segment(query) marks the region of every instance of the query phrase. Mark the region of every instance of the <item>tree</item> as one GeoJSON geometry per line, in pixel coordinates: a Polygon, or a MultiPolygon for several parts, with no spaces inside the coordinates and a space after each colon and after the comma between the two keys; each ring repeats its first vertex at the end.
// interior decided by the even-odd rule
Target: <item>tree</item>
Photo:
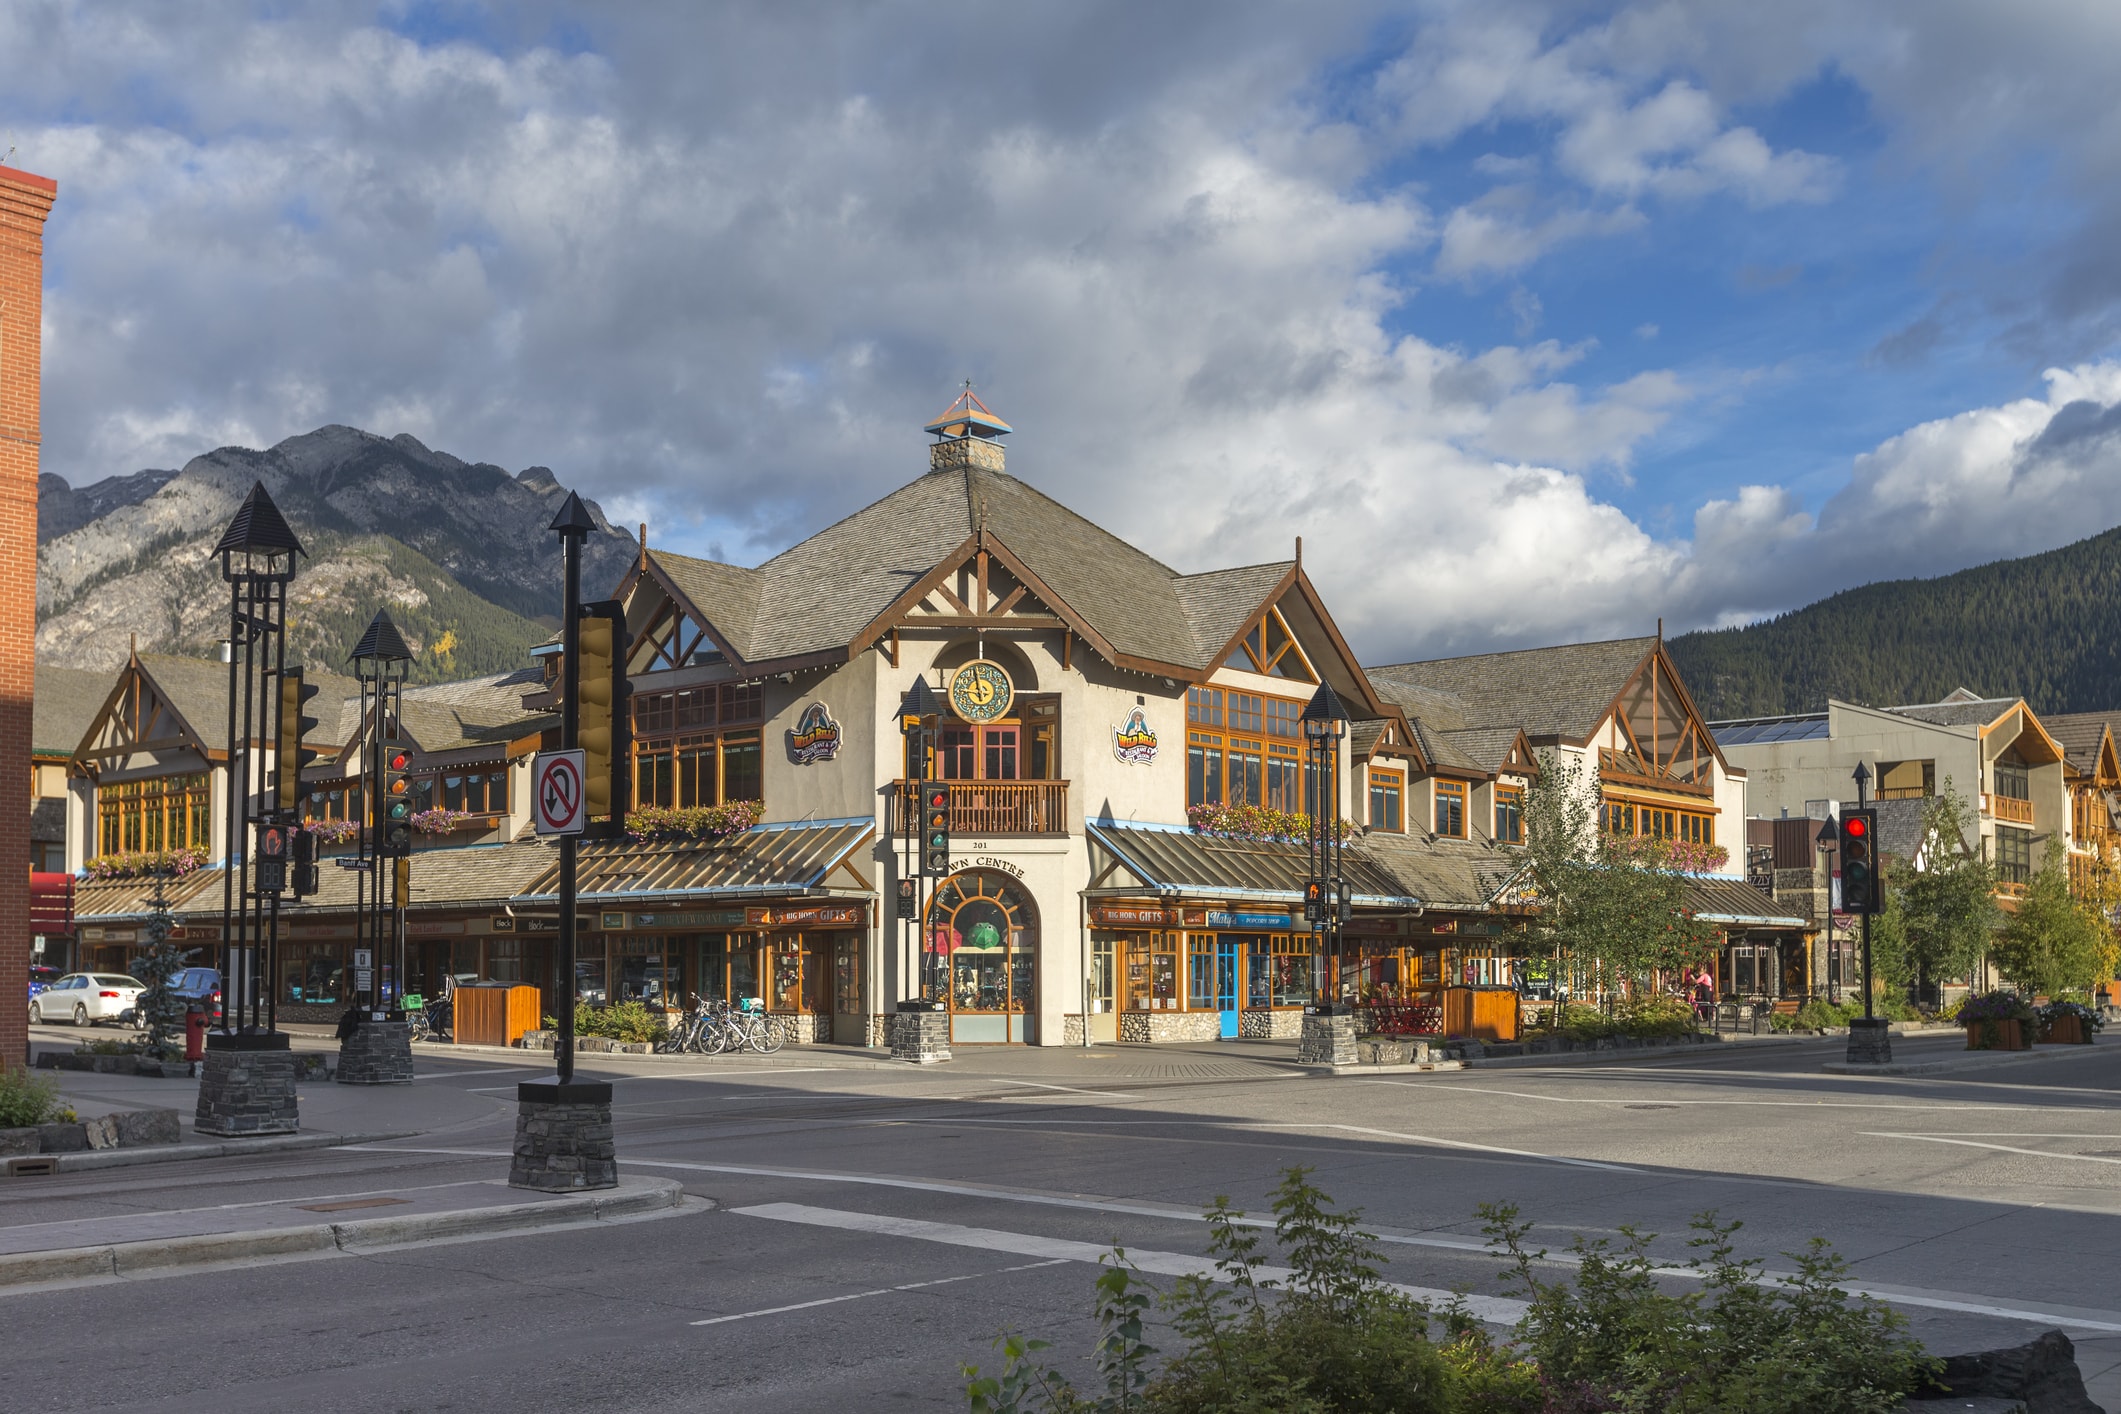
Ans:
{"type": "Polygon", "coordinates": [[[2100,969],[2106,958],[2107,932],[2101,920],[2070,892],[2064,848],[2053,839],[2020,907],[1994,939],[1991,954],[2001,973],[2026,991],[2052,996],[2065,991],[2086,991],[2100,979],[2100,969]]]}
{"type": "Polygon", "coordinates": [[[135,1002],[146,1033],[145,1052],[156,1059],[174,1061],[183,1057],[186,1003],[174,994],[174,982],[185,966],[185,952],[171,941],[174,920],[168,908],[166,893],[167,872],[158,870],[145,929],[149,952],[133,962],[134,973],[148,984],[135,1002]]]}
{"type": "Polygon", "coordinates": [[[1924,804],[1916,854],[1919,867],[1901,860],[1888,875],[1888,888],[1897,886],[1905,922],[1904,980],[1924,992],[1941,980],[1968,976],[1989,947],[2002,916],[1994,898],[1995,875],[1989,862],[1968,847],[1970,812],[1947,777],[1940,792],[1924,804]]]}

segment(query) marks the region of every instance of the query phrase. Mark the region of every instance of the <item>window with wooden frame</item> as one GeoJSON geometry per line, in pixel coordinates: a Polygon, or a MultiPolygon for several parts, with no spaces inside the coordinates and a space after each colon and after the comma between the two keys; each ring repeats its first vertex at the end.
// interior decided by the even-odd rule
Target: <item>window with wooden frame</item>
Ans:
{"type": "Polygon", "coordinates": [[[763,770],[762,730],[763,685],[727,683],[669,692],[642,694],[634,698],[635,804],[685,808],[761,799],[763,770]]]}
{"type": "Polygon", "coordinates": [[[1707,846],[1714,844],[1714,815],[1653,803],[1610,799],[1601,806],[1601,825],[1607,833],[1623,837],[1642,837],[1672,840],[1707,846]]]}
{"type": "Polygon", "coordinates": [[[302,812],[305,823],[319,821],[364,823],[364,785],[358,778],[309,783],[307,793],[303,801],[302,812]]]}
{"type": "Polygon", "coordinates": [[[99,786],[97,793],[99,853],[108,855],[181,849],[210,849],[210,783],[205,774],[160,777],[99,786]]]}
{"type": "Polygon", "coordinates": [[[1294,637],[1277,607],[1271,607],[1247,631],[1224,661],[1225,667],[1314,684],[1319,681],[1315,670],[1294,637]]]}
{"type": "Polygon", "coordinates": [[[1494,794],[1494,839],[1500,843],[1522,843],[1524,835],[1523,808],[1523,787],[1497,785],[1494,794]]]}
{"type": "Polygon", "coordinates": [[[1187,690],[1187,804],[1263,805],[1292,812],[1302,808],[1303,782],[1299,723],[1303,703],[1218,688],[1196,687],[1187,690]]]}
{"type": "Polygon", "coordinates": [[[704,626],[683,613],[674,602],[666,600],[656,611],[642,631],[635,638],[628,665],[629,673],[639,674],[693,666],[725,664],[727,656],[708,634],[704,626]]]}
{"type": "Polygon", "coordinates": [[[1433,785],[1435,801],[1434,814],[1434,831],[1438,836],[1465,839],[1467,819],[1467,788],[1464,782],[1437,780],[1433,785]]]}
{"type": "Polygon", "coordinates": [[[475,814],[507,814],[508,769],[504,763],[499,765],[440,770],[412,777],[409,782],[409,791],[418,810],[444,809],[475,814]]]}
{"type": "Polygon", "coordinates": [[[1369,801],[1368,822],[1371,829],[1393,832],[1403,832],[1404,776],[1402,772],[1371,767],[1368,772],[1368,789],[1369,801]]]}
{"type": "Polygon", "coordinates": [[[2029,883],[2033,874],[2032,853],[2032,831],[2003,826],[1997,826],[1994,832],[1997,879],[2006,884],[2024,885],[2029,883]]]}

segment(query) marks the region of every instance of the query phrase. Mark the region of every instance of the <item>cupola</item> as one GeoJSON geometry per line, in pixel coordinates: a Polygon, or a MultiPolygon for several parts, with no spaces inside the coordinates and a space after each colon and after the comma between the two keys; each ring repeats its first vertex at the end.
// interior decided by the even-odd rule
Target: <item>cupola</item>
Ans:
{"type": "Polygon", "coordinates": [[[969,380],[959,396],[942,415],[923,428],[937,439],[931,448],[931,473],[972,468],[1003,471],[1005,458],[1000,439],[1013,431],[1009,424],[993,414],[975,395],[969,380]]]}

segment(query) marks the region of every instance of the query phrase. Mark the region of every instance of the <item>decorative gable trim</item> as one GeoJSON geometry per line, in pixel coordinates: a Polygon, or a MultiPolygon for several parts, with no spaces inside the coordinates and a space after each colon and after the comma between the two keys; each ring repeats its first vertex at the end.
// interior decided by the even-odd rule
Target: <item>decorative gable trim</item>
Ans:
{"type": "Polygon", "coordinates": [[[643,552],[612,596],[627,606],[629,633],[634,641],[633,656],[629,659],[628,674],[662,671],[689,665],[689,658],[702,644],[716,649],[728,663],[743,668],[751,666],[732,648],[729,635],[682,592],[649,552],[643,552]],[[630,628],[636,608],[635,596],[643,579],[651,581],[663,597],[640,630],[630,628]],[[640,661],[645,639],[655,641],[647,662],[640,661]]]}
{"type": "Polygon", "coordinates": [[[211,762],[225,762],[228,750],[208,744],[136,658],[121,672],[105,702],[90,723],[69,762],[69,773],[96,775],[112,763],[137,754],[190,749],[211,762]]]}

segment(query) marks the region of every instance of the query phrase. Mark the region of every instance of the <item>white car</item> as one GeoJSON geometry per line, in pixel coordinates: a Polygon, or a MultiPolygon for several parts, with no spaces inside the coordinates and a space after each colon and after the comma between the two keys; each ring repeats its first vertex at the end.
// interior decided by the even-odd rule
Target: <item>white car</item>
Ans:
{"type": "Polygon", "coordinates": [[[146,985],[130,975],[77,973],[64,976],[29,1001],[28,1019],[32,1025],[66,1020],[78,1026],[118,1019],[132,1010],[146,985]]]}

